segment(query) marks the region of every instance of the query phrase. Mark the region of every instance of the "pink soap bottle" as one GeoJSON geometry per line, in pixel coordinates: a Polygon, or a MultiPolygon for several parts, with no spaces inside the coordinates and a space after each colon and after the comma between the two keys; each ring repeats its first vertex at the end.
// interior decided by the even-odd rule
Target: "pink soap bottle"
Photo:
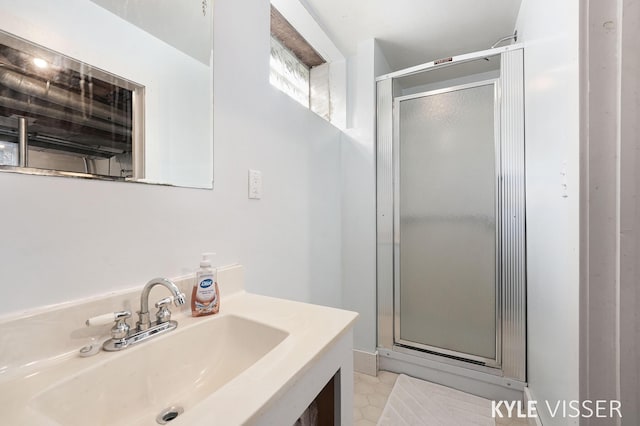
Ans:
{"type": "Polygon", "coordinates": [[[219,312],[220,304],[219,290],[217,282],[217,270],[211,266],[210,256],[216,253],[203,253],[200,268],[196,274],[196,278],[194,284],[191,297],[191,308],[193,317],[215,314],[219,312]]]}

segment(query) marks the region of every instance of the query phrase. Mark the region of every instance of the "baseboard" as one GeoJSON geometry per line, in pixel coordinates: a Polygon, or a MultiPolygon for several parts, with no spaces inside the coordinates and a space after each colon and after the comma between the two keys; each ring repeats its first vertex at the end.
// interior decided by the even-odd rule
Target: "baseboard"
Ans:
{"type": "MultiPolygon", "coordinates": [[[[524,406],[528,406],[528,401],[535,401],[536,399],[532,396],[530,388],[528,386],[524,388],[524,406]]],[[[543,426],[542,422],[538,416],[534,417],[532,417],[528,418],[528,425],[531,426],[543,426]]]]}
{"type": "Polygon", "coordinates": [[[353,349],[354,365],[354,371],[365,374],[373,376],[377,376],[378,368],[378,359],[377,352],[373,353],[353,349]]]}

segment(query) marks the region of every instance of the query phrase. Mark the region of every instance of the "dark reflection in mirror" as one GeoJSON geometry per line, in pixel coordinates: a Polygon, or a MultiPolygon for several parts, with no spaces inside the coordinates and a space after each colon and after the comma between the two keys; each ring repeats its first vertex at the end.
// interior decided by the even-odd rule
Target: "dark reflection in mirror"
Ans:
{"type": "Polygon", "coordinates": [[[121,178],[128,178],[134,175],[134,120],[135,96],[141,96],[143,88],[85,64],[5,33],[0,33],[0,166],[12,166],[85,173],[121,178]]]}

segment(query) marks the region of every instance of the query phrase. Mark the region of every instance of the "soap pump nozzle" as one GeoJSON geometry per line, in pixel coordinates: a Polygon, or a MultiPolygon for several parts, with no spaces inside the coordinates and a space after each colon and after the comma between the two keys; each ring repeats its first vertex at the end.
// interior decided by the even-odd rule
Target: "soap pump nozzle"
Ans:
{"type": "Polygon", "coordinates": [[[211,257],[217,254],[214,252],[208,252],[206,253],[202,253],[202,259],[200,263],[200,267],[205,268],[211,268],[212,264],[211,259],[211,257]]]}

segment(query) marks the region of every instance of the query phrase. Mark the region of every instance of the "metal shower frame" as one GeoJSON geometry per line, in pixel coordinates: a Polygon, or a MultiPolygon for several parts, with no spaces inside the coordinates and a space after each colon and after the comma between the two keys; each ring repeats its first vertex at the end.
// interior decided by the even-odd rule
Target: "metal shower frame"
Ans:
{"type": "MultiPolygon", "coordinates": [[[[502,352],[498,357],[499,366],[485,365],[433,353],[429,353],[405,347],[398,343],[396,316],[397,295],[394,286],[397,270],[397,251],[398,243],[394,230],[397,225],[394,196],[397,183],[396,173],[398,165],[393,146],[397,142],[393,123],[394,79],[498,55],[502,57],[501,70],[509,67],[510,72],[522,75],[523,47],[520,43],[441,59],[377,77],[377,166],[377,324],[378,351],[381,356],[428,366],[441,365],[445,370],[468,374],[469,370],[475,370],[474,375],[490,382],[513,388],[523,388],[526,381],[526,279],[524,221],[524,127],[523,106],[516,107],[516,113],[502,111],[499,118],[501,139],[509,138],[515,141],[499,151],[496,167],[499,174],[497,195],[505,200],[499,212],[506,217],[518,217],[512,221],[499,219],[500,245],[514,252],[506,256],[500,268],[500,277],[497,292],[500,298],[501,321],[497,326],[498,338],[502,343],[502,352]]],[[[513,79],[499,84],[501,96],[507,91],[514,100],[509,101],[511,107],[517,102],[523,103],[523,79],[513,79]]]]}

